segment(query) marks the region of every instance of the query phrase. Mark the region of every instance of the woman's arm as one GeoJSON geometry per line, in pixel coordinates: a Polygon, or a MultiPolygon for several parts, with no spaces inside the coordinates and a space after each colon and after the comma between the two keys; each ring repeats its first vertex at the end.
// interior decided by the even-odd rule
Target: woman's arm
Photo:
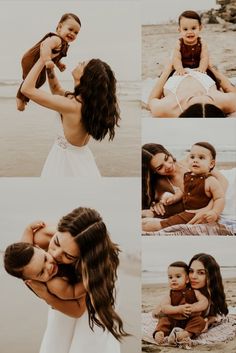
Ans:
{"type": "Polygon", "coordinates": [[[54,278],[48,281],[47,284],[48,289],[50,293],[55,295],[59,298],[64,300],[77,299],[86,294],[86,291],[82,282],[77,283],[73,285],[69,284],[68,280],[61,277],[54,277],[54,278]]]}
{"type": "Polygon", "coordinates": [[[198,290],[194,290],[196,298],[197,298],[197,302],[192,304],[191,303],[191,308],[193,313],[204,311],[208,308],[209,303],[207,298],[198,290]]]}
{"type": "Polygon", "coordinates": [[[166,106],[165,97],[162,98],[163,92],[163,88],[173,68],[172,63],[167,65],[157,82],[151,92],[149,96],[148,102],[148,106],[153,116],[161,116],[163,115],[163,111],[166,106]]]}
{"type": "Polygon", "coordinates": [[[44,67],[44,63],[41,57],[32,68],[26,78],[21,88],[21,92],[29,98],[35,102],[45,107],[56,111],[62,114],[67,113],[74,113],[78,109],[79,111],[79,104],[77,101],[64,97],[57,95],[53,95],[35,87],[37,79],[40,73],[44,67]]]}
{"type": "Polygon", "coordinates": [[[70,317],[78,318],[79,317],[85,312],[86,308],[85,296],[84,296],[79,299],[75,300],[63,300],[56,297],[56,296],[49,293],[45,284],[44,283],[32,280],[28,280],[24,282],[34,291],[34,292],[38,297],[42,299],[49,305],[54,309],[55,309],[70,317]]]}
{"type": "Polygon", "coordinates": [[[48,69],[46,70],[49,84],[50,89],[53,95],[54,94],[61,95],[61,96],[65,96],[65,91],[61,86],[55,74],[55,73],[54,69],[48,69]]]}
{"type": "Polygon", "coordinates": [[[209,63],[208,67],[212,72],[216,78],[216,79],[223,90],[223,91],[227,93],[232,92],[236,92],[236,87],[232,85],[232,84],[228,78],[222,73],[211,63],[209,63]]]}

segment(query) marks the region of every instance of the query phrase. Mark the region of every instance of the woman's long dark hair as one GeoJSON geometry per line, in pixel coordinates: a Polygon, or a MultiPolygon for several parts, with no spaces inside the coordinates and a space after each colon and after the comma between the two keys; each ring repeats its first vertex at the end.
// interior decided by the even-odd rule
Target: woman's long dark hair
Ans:
{"type": "Polygon", "coordinates": [[[160,144],[152,143],[148,143],[142,146],[142,209],[146,209],[150,208],[151,203],[156,199],[156,189],[155,191],[158,174],[153,171],[151,167],[151,160],[155,155],[159,153],[163,153],[168,156],[172,156],[173,160],[175,160],[171,154],[160,144]]]}
{"type": "Polygon", "coordinates": [[[196,260],[202,263],[206,271],[207,283],[206,287],[209,294],[209,297],[211,301],[211,315],[215,315],[219,314],[227,315],[228,311],[224,289],[220,268],[218,264],[215,259],[211,255],[204,253],[198,253],[190,260],[189,267],[190,269],[192,262],[196,260]]]}
{"type": "Polygon", "coordinates": [[[212,104],[207,104],[197,103],[190,106],[179,115],[180,118],[211,118],[222,117],[226,117],[225,113],[222,110],[216,106],[212,104]]]}
{"type": "Polygon", "coordinates": [[[119,126],[120,114],[116,94],[116,79],[109,65],[99,59],[91,59],[85,67],[79,84],[75,87],[74,96],[80,96],[82,107],[81,112],[83,125],[88,133],[96,140],[102,141],[108,133],[109,140],[113,140],[115,133],[115,126],[119,126]]]}
{"type": "Polygon", "coordinates": [[[105,225],[99,213],[93,209],[83,207],[79,207],[61,219],[58,225],[59,232],[69,232],[78,246],[80,254],[80,258],[75,266],[76,269],[81,272],[83,283],[87,292],[86,299],[86,303],[88,311],[90,328],[93,329],[94,324],[110,331],[115,338],[119,340],[124,336],[128,335],[124,330],[122,320],[115,311],[114,307],[115,303],[115,282],[117,279],[117,268],[119,264],[119,260],[118,255],[120,250],[117,245],[112,242],[105,225]]]}

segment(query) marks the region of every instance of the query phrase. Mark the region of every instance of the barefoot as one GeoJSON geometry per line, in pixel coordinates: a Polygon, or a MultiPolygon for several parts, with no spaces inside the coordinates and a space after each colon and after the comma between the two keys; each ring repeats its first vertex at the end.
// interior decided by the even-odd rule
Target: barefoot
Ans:
{"type": "Polygon", "coordinates": [[[157,231],[161,229],[160,221],[154,218],[143,218],[142,221],[142,229],[143,231],[152,232],[157,231]]]}
{"type": "Polygon", "coordinates": [[[25,102],[22,100],[18,98],[16,98],[17,108],[19,111],[24,111],[25,110],[26,102],[25,102]]]}
{"type": "Polygon", "coordinates": [[[180,332],[177,332],[176,334],[176,338],[178,343],[188,343],[189,339],[190,338],[192,334],[184,330],[180,332]]]}
{"type": "Polygon", "coordinates": [[[160,345],[164,343],[164,332],[160,331],[159,331],[155,333],[154,339],[156,343],[160,345]]]}

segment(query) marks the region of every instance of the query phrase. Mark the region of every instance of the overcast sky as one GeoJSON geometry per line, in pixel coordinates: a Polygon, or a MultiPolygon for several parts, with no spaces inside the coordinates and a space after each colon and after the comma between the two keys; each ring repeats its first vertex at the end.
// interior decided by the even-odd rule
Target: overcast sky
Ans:
{"type": "Polygon", "coordinates": [[[116,75],[119,80],[138,80],[140,76],[141,51],[141,42],[140,17],[139,5],[137,1],[78,1],[58,1],[54,0],[46,1],[36,1],[38,0],[24,1],[18,0],[16,1],[0,1],[0,22],[1,44],[0,71],[0,80],[7,79],[21,79],[21,74],[20,61],[24,52],[37,42],[48,32],[55,31],[58,22],[63,13],[70,12],[75,13],[80,17],[82,24],[81,30],[75,42],[71,43],[68,54],[68,57],[63,60],[67,64],[68,70],[62,74],[64,79],[70,78],[70,72],[78,62],[92,58],[100,58],[110,64],[116,75]]]}

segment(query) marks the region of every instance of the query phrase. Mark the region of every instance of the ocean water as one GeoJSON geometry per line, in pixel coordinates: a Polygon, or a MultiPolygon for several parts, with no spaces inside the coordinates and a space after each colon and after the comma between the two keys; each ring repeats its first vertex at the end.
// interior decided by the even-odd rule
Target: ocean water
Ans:
{"type": "MultiPolygon", "coordinates": [[[[154,271],[150,271],[146,270],[142,271],[142,283],[145,284],[152,284],[157,283],[162,284],[166,284],[168,283],[167,278],[167,269],[160,269],[160,267],[158,271],[152,270],[154,271]]],[[[226,267],[222,266],[220,268],[223,280],[224,279],[236,278],[236,266],[232,266],[226,267]]]]}
{"type": "MultiPolygon", "coordinates": [[[[124,101],[133,101],[140,100],[141,94],[141,83],[138,81],[118,81],[117,84],[117,93],[120,99],[124,101]]],[[[17,91],[21,82],[18,80],[0,80],[0,99],[6,99],[15,98],[16,94],[17,91]]],[[[67,90],[73,90],[73,86],[71,86],[71,81],[67,80],[62,80],[61,83],[62,87],[63,87],[67,90]]],[[[48,91],[49,90],[47,86],[45,84],[44,89],[48,91]]]]}

